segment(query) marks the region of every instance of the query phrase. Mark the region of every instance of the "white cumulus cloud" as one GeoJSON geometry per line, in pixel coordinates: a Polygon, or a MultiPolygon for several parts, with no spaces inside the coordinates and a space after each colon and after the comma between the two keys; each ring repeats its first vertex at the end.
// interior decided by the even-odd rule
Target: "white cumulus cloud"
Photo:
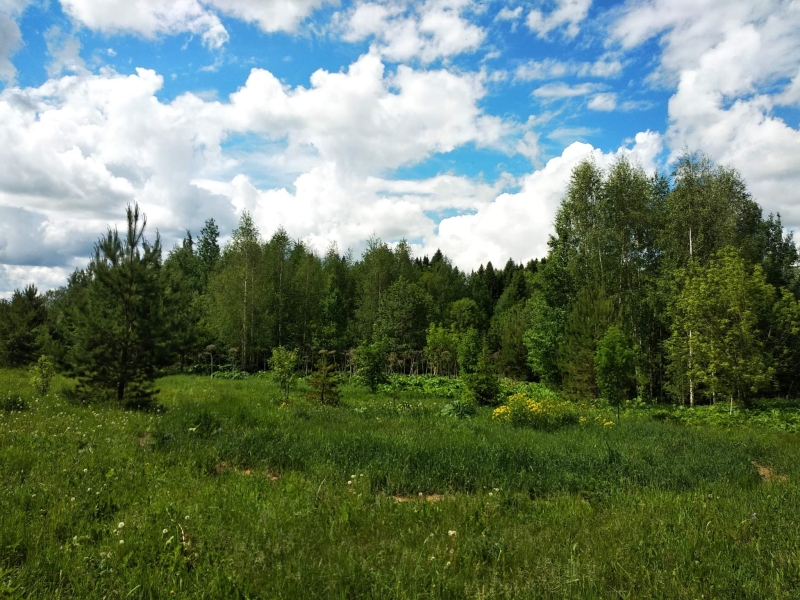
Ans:
{"type": "Polygon", "coordinates": [[[342,23],[344,40],[352,42],[373,39],[375,47],[381,55],[394,62],[418,60],[425,64],[441,58],[447,58],[466,52],[473,52],[478,49],[485,38],[485,31],[465,18],[464,13],[473,7],[469,0],[427,0],[418,4],[402,2],[361,2],[347,14],[338,16],[342,23]]]}
{"type": "Polygon", "coordinates": [[[563,33],[566,38],[575,38],[580,30],[580,24],[587,16],[592,0],[556,0],[554,9],[547,13],[537,8],[530,11],[527,16],[526,23],[529,29],[543,39],[552,31],[563,28],[563,33]]]}

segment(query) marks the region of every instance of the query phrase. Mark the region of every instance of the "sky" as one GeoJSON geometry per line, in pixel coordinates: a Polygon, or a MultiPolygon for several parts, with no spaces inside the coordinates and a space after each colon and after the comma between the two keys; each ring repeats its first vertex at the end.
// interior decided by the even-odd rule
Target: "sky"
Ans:
{"type": "Polygon", "coordinates": [[[123,221],[126,205],[137,201],[147,216],[150,239],[158,231],[167,250],[213,217],[226,237],[247,209],[266,238],[280,226],[321,253],[333,243],[358,255],[371,235],[392,243],[406,238],[418,256],[440,249],[466,272],[490,260],[496,265],[545,256],[554,218],[574,165],[590,157],[603,168],[624,156],[649,172],[668,171],[675,158],[688,148],[739,170],[765,213],[779,212],[788,230],[800,229],[800,0],[527,0],[170,0],[0,0],[0,296],[33,281],[42,290],[64,285],[69,272],[86,265],[98,236],[123,221]]]}

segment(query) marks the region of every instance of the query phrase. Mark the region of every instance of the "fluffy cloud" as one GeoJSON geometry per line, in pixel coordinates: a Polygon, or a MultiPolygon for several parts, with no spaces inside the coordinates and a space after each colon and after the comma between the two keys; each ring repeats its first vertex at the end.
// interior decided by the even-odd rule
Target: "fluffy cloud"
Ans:
{"type": "Polygon", "coordinates": [[[159,0],[107,0],[100,2],[93,0],[61,0],[62,8],[73,20],[89,28],[107,33],[132,32],[149,38],[186,32],[201,36],[206,46],[217,48],[228,42],[229,34],[220,20],[219,13],[257,24],[265,32],[283,31],[294,32],[306,17],[324,4],[326,0],[173,0],[166,2],[159,0]]]}
{"type": "Polygon", "coordinates": [[[423,180],[387,180],[375,177],[362,177],[342,170],[333,163],[326,163],[298,177],[294,182],[292,191],[285,188],[260,190],[243,174],[228,182],[197,180],[194,185],[223,197],[234,205],[238,212],[248,209],[264,235],[270,235],[281,225],[293,235],[303,239],[321,253],[332,242],[343,248],[358,248],[373,233],[389,241],[402,238],[431,240],[436,227],[433,215],[442,210],[475,210],[488,205],[505,183],[503,179],[492,185],[452,175],[443,175],[423,180]]]}
{"type": "Polygon", "coordinates": [[[547,14],[538,9],[531,10],[527,15],[526,24],[531,31],[536,33],[538,37],[545,38],[552,31],[563,27],[563,34],[568,38],[575,38],[580,30],[579,24],[587,17],[592,0],[556,0],[554,9],[547,14]]]}
{"type": "Polygon", "coordinates": [[[532,95],[537,98],[546,101],[582,96],[584,96],[602,88],[596,84],[590,83],[584,83],[576,85],[571,85],[560,82],[543,85],[532,92],[532,95]]]}
{"type": "Polygon", "coordinates": [[[433,153],[447,152],[470,141],[479,146],[499,146],[512,131],[508,124],[498,118],[487,115],[478,107],[478,102],[485,94],[482,74],[458,75],[445,70],[419,71],[400,65],[394,74],[386,74],[384,65],[376,54],[367,54],[351,65],[346,72],[332,73],[321,70],[312,75],[310,88],[287,89],[268,71],[254,70],[243,88],[231,96],[236,129],[255,131],[274,138],[286,138],[290,153],[300,153],[303,148],[313,148],[324,161],[332,161],[353,171],[372,173],[422,161],[433,153]]]}
{"type": "Polygon", "coordinates": [[[661,135],[645,131],[636,135],[632,148],[622,147],[614,153],[604,153],[588,144],[576,142],[568,146],[561,155],[548,161],[544,167],[524,177],[519,192],[503,194],[474,214],[446,218],[439,223],[438,235],[425,242],[428,249],[439,247],[461,267],[468,270],[490,259],[495,265],[502,265],[510,258],[524,261],[546,255],[548,235],[552,233],[555,213],[566,190],[572,169],[583,160],[591,157],[600,167],[606,167],[619,157],[623,156],[651,171],[655,169],[655,160],[662,148],[661,135]]]}
{"type": "Polygon", "coordinates": [[[30,0],[0,0],[0,82],[13,83],[16,75],[16,69],[10,59],[19,47],[22,38],[16,20],[22,13],[30,0]]]}
{"type": "Polygon", "coordinates": [[[416,59],[424,63],[476,50],[485,38],[484,30],[465,19],[463,13],[472,7],[470,0],[428,0],[419,4],[399,2],[362,2],[346,15],[337,17],[343,22],[344,39],[353,42],[373,38],[375,42],[375,47],[381,55],[394,62],[401,62],[416,59]]]}
{"type": "Polygon", "coordinates": [[[603,93],[594,95],[587,105],[589,109],[599,111],[612,111],[616,108],[617,102],[617,98],[616,93],[603,93]]]}
{"type": "Polygon", "coordinates": [[[800,59],[800,6],[797,2],[726,0],[675,1],[671,0],[631,1],[622,11],[612,30],[613,39],[624,49],[634,48],[648,39],[658,37],[663,48],[660,65],[652,77],[659,82],[676,85],[676,91],[669,103],[669,124],[666,136],[674,156],[686,146],[704,151],[717,161],[736,167],[746,179],[750,190],[767,211],[781,211],[786,224],[796,229],[800,224],[800,131],[773,114],[774,105],[799,103],[798,82],[800,59]]]}
{"type": "MultiPolygon", "coordinates": [[[[61,269],[83,262],[97,236],[122,216],[125,204],[137,200],[170,247],[187,226],[195,231],[212,215],[228,231],[243,208],[251,208],[266,232],[283,222],[293,235],[307,237],[318,246],[333,240],[350,246],[375,232],[388,238],[429,236],[435,228],[433,217],[441,211],[475,210],[489,202],[502,188],[448,174],[420,181],[392,181],[381,174],[469,143],[534,155],[536,139],[530,125],[512,124],[486,114],[477,106],[485,93],[482,74],[457,74],[442,70],[423,71],[401,66],[389,73],[377,55],[366,54],[341,73],[315,72],[308,87],[286,87],[267,71],[254,69],[244,85],[223,102],[185,94],[168,103],[156,99],[164,79],[153,71],[139,68],[134,75],[123,75],[110,70],[54,78],[37,88],[9,88],[0,93],[0,223],[0,264],[6,265],[6,282],[0,278],[0,291],[8,291],[23,265],[61,269]],[[294,181],[293,188],[257,189],[246,174],[266,171],[276,180],[294,181]],[[236,136],[267,141],[239,152],[222,144],[236,136]]],[[[49,281],[39,268],[40,284],[49,281]]]]}
{"type": "Polygon", "coordinates": [[[594,62],[568,62],[550,58],[540,61],[532,60],[518,66],[514,75],[516,81],[528,81],[557,78],[568,76],[605,78],[615,77],[623,71],[623,63],[619,60],[608,56],[604,56],[594,62]]]}

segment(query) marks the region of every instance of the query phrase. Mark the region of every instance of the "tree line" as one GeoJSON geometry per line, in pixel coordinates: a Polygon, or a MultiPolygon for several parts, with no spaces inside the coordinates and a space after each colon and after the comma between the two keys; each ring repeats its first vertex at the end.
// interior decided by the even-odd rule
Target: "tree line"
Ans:
{"type": "Polygon", "coordinates": [[[693,404],[737,399],[746,402],[758,395],[798,395],[796,368],[800,346],[798,251],[791,234],[785,234],[778,214],[765,217],[737,172],[687,151],[668,173],[650,174],[622,157],[605,171],[589,160],[576,166],[556,217],[547,257],[522,264],[510,260],[500,269],[489,263],[465,274],[438,250],[433,256],[415,257],[405,240],[392,246],[373,236],[358,259],[332,245],[322,257],[282,229],[264,240],[247,211],[223,248],[217,224],[210,218],[196,238],[191,232],[164,259],[157,232],[151,242],[145,237],[146,220],[136,207],[128,207],[126,232],[110,230],[98,240],[88,267],[74,272],[65,286],[42,295],[31,285],[0,302],[0,364],[25,366],[45,354],[61,369],[77,377],[81,393],[134,401],[152,396],[154,375],[167,369],[209,371],[222,365],[244,371],[266,370],[276,349],[293,351],[297,370],[312,371],[321,350],[337,370],[455,375],[474,373],[480,363],[507,377],[543,382],[573,398],[620,396],[693,404]]]}

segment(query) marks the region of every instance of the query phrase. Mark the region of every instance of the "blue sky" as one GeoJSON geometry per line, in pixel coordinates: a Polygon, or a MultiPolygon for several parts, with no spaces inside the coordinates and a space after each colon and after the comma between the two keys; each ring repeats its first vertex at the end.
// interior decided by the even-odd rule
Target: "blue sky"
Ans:
{"type": "Polygon", "coordinates": [[[408,238],[420,254],[441,248],[462,268],[541,256],[572,167],[590,156],[603,167],[624,155],[649,171],[664,169],[683,148],[704,151],[715,160],[738,168],[767,212],[781,212],[788,228],[800,226],[800,7],[797,2],[729,0],[632,0],[616,3],[587,0],[506,1],[434,0],[371,0],[333,3],[322,0],[138,0],[0,0],[0,166],[0,295],[33,280],[43,289],[62,284],[69,271],[84,264],[95,238],[123,215],[126,203],[139,202],[170,247],[187,228],[197,231],[210,216],[228,233],[246,208],[267,237],[280,225],[321,252],[331,243],[357,251],[372,233],[390,241],[408,238]]]}

